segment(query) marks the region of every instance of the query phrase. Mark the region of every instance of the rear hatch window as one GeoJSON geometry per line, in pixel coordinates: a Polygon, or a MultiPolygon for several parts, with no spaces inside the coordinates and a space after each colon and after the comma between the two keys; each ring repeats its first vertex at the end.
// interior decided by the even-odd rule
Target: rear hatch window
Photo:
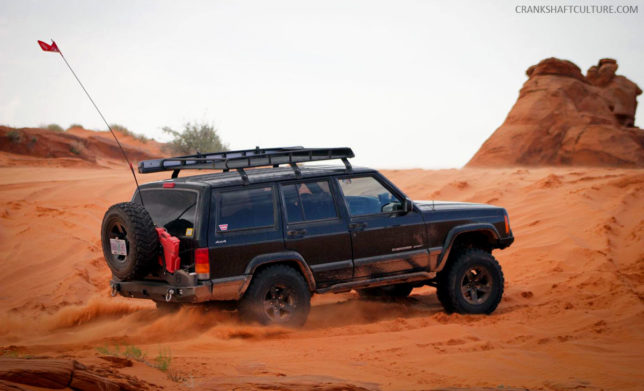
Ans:
{"type": "MultiPolygon", "coordinates": [[[[197,191],[173,189],[154,190],[142,190],[143,202],[153,221],[156,226],[165,228],[171,235],[179,237],[196,237],[195,224],[198,195],[197,191]]],[[[140,198],[136,195],[133,202],[140,202],[140,198]]]]}

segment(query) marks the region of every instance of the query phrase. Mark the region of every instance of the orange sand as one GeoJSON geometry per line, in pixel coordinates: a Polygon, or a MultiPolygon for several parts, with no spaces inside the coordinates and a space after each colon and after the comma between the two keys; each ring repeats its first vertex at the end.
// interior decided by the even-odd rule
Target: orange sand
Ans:
{"type": "MultiPolygon", "coordinates": [[[[584,168],[421,170],[400,170],[383,172],[414,199],[441,199],[491,203],[507,207],[517,241],[507,250],[494,252],[506,273],[506,294],[497,311],[490,316],[445,315],[430,287],[414,290],[410,299],[392,303],[362,301],[355,293],[315,296],[309,321],[301,331],[239,324],[234,313],[206,307],[186,308],[175,314],[158,314],[151,302],[109,297],[109,271],[104,262],[99,241],[100,222],[108,205],[129,199],[134,189],[127,168],[65,167],[52,158],[47,166],[35,167],[29,164],[0,168],[0,260],[4,269],[0,276],[0,349],[38,356],[73,357],[84,363],[100,362],[96,346],[133,344],[148,352],[151,360],[161,348],[172,351],[172,367],[187,380],[176,384],[162,372],[139,363],[120,371],[168,389],[257,389],[312,389],[314,384],[334,384],[343,389],[422,390],[446,387],[495,387],[558,390],[585,389],[644,390],[644,170],[584,168]]],[[[165,175],[145,176],[144,181],[161,178],[165,175]]],[[[5,153],[0,161],[13,157],[5,153]]]]}

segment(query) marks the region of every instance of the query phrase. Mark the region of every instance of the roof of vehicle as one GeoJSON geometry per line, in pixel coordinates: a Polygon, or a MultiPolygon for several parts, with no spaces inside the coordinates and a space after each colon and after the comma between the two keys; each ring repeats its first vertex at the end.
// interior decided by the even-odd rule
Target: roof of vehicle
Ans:
{"type": "MultiPolygon", "coordinates": [[[[361,167],[353,167],[349,172],[345,166],[311,165],[299,165],[299,175],[290,167],[265,168],[249,169],[245,171],[247,175],[249,185],[260,183],[310,178],[333,175],[340,175],[350,173],[370,173],[377,170],[361,167]]],[[[153,187],[157,187],[165,183],[189,184],[198,186],[221,187],[245,184],[239,172],[235,171],[229,171],[181,177],[142,184],[141,188],[153,187]]]]}

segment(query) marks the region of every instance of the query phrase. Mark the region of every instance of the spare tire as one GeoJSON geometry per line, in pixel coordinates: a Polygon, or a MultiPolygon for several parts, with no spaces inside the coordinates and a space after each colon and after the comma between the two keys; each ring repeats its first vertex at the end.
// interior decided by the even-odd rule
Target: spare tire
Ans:
{"type": "Polygon", "coordinates": [[[149,273],[156,264],[160,245],[155,226],[147,210],[139,204],[130,202],[123,202],[111,206],[104,215],[101,232],[102,245],[104,256],[114,276],[122,280],[140,279],[149,273]]]}

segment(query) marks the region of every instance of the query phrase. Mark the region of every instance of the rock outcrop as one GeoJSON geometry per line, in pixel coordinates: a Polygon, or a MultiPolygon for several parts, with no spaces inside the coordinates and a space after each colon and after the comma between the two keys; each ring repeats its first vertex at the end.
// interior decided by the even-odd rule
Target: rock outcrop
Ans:
{"type": "Polygon", "coordinates": [[[613,113],[618,121],[622,126],[633,127],[637,104],[636,97],[642,93],[642,90],[633,82],[623,76],[614,74],[618,67],[617,62],[612,59],[601,59],[597,66],[592,66],[587,72],[587,80],[593,85],[599,87],[599,94],[609,103],[609,108],[613,113]]]}
{"type": "Polygon", "coordinates": [[[614,59],[601,59],[597,65],[590,68],[585,76],[573,62],[549,57],[525,71],[529,78],[521,89],[518,99],[504,122],[481,147],[466,166],[528,166],[567,165],[644,167],[644,130],[634,127],[637,98],[643,91],[625,76],[616,75],[617,63],[614,59]]]}
{"type": "Polygon", "coordinates": [[[123,374],[109,367],[104,368],[98,367],[88,367],[74,360],[64,359],[36,358],[31,359],[19,358],[10,358],[0,357],[0,390],[28,391],[38,386],[38,389],[70,389],[80,391],[124,391],[147,390],[156,387],[135,377],[123,374]]]}

